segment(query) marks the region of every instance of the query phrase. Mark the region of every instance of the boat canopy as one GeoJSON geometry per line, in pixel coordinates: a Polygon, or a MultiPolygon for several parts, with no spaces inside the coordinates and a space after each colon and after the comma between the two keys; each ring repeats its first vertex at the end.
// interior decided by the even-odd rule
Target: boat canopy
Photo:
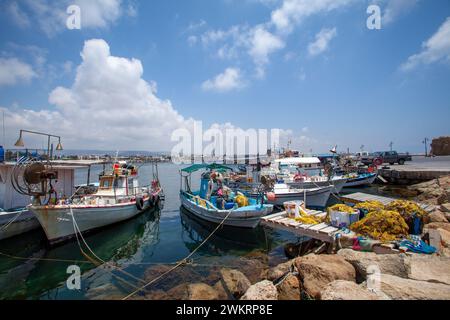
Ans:
{"type": "Polygon", "coordinates": [[[180,171],[187,173],[191,173],[195,172],[199,170],[205,169],[214,170],[220,171],[233,170],[233,169],[227,166],[219,164],[214,163],[212,164],[195,164],[186,168],[185,168],[180,171]]]}
{"type": "Polygon", "coordinates": [[[320,164],[321,162],[319,158],[315,157],[294,157],[290,158],[284,158],[275,160],[275,162],[280,164],[283,165],[295,165],[302,164],[300,165],[311,164],[320,164]]]}

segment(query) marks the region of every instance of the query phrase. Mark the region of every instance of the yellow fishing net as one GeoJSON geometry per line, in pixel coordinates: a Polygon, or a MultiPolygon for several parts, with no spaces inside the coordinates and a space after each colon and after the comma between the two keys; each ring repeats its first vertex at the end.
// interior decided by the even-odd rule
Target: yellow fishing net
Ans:
{"type": "Polygon", "coordinates": [[[403,200],[396,200],[387,205],[386,208],[388,210],[393,210],[399,212],[402,216],[403,218],[407,219],[411,218],[414,214],[419,217],[423,217],[428,214],[416,203],[411,201],[403,200]]]}
{"type": "Polygon", "coordinates": [[[361,235],[386,242],[395,240],[408,235],[408,226],[402,216],[398,212],[389,210],[376,210],[368,213],[366,217],[350,226],[351,230],[361,235]]]}
{"type": "Polygon", "coordinates": [[[344,204],[337,204],[328,208],[328,213],[330,213],[332,211],[336,211],[341,212],[350,213],[350,214],[355,212],[355,210],[351,207],[344,204]]]}
{"type": "Polygon", "coordinates": [[[380,202],[375,200],[371,201],[362,202],[357,204],[356,204],[354,208],[357,209],[362,209],[367,211],[368,212],[376,211],[378,210],[382,210],[386,207],[380,202]]]}
{"type": "Polygon", "coordinates": [[[302,209],[300,209],[300,217],[296,218],[295,220],[298,222],[305,224],[309,224],[313,225],[321,223],[322,221],[321,219],[308,214],[302,209]]]}
{"type": "Polygon", "coordinates": [[[248,206],[249,203],[248,198],[243,195],[243,194],[240,193],[236,196],[235,201],[238,205],[238,207],[243,207],[248,206]]]}

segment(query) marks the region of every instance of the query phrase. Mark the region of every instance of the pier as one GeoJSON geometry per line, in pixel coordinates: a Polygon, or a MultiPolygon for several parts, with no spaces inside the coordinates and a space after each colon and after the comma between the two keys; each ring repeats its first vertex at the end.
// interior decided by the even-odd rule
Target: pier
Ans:
{"type": "Polygon", "coordinates": [[[431,158],[426,158],[422,156],[415,156],[411,162],[406,162],[405,165],[394,165],[382,166],[378,171],[379,175],[390,183],[401,184],[411,184],[418,183],[438,178],[446,175],[450,175],[450,156],[443,156],[431,158]]]}

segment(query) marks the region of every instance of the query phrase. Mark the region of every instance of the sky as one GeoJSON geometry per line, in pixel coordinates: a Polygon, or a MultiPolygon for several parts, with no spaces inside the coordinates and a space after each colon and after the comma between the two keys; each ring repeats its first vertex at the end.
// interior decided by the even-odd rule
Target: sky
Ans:
{"type": "MultiPolygon", "coordinates": [[[[169,151],[175,143],[170,137],[179,129],[191,130],[194,122],[201,121],[203,128],[281,129],[282,147],[291,139],[293,148],[306,152],[325,152],[335,145],[341,150],[359,151],[362,144],[367,151],[388,150],[390,141],[397,151],[424,152],[423,139],[450,135],[450,2],[446,0],[198,0],[181,1],[93,0],[1,0],[0,6],[0,109],[4,115],[5,135],[1,141],[8,148],[13,147],[20,129],[38,130],[61,136],[65,149],[169,151]],[[380,7],[381,29],[369,29],[366,22],[371,15],[367,10],[371,4],[380,7]],[[80,28],[68,28],[67,21],[74,12],[68,9],[72,4],[80,8],[80,28]]],[[[47,140],[24,136],[27,147],[44,147],[47,140]]]]}

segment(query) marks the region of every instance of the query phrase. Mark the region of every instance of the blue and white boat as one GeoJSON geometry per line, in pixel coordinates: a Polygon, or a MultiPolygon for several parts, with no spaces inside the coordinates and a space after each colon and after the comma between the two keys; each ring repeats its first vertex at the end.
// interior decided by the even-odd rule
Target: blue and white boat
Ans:
{"type": "Polygon", "coordinates": [[[378,173],[356,173],[354,174],[346,175],[347,181],[344,186],[345,187],[350,187],[365,186],[370,185],[374,182],[377,177],[378,173]]]}
{"type": "Polygon", "coordinates": [[[273,205],[269,204],[264,204],[264,196],[262,195],[257,199],[248,198],[240,194],[235,193],[222,184],[220,180],[220,172],[228,171],[233,169],[226,166],[217,164],[196,164],[181,170],[182,182],[181,180],[180,200],[183,207],[199,218],[214,223],[219,224],[223,222],[223,225],[246,228],[254,228],[260,223],[260,218],[273,212],[273,205]],[[202,176],[199,191],[191,191],[191,174],[200,170],[207,170],[202,176]]]}

